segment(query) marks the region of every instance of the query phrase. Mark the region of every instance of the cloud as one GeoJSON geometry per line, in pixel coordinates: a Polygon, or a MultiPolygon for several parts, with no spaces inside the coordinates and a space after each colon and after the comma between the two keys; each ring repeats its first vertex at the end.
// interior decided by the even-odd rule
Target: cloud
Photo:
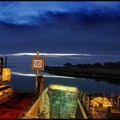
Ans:
{"type": "Polygon", "coordinates": [[[94,21],[99,20],[107,20],[120,19],[120,3],[118,2],[108,2],[110,3],[104,2],[18,2],[14,1],[16,2],[4,2],[0,3],[0,22],[9,23],[7,24],[24,25],[29,25],[27,26],[42,24],[46,22],[49,23],[53,23],[58,20],[59,20],[59,23],[62,20],[78,22],[94,21]]]}
{"type": "Polygon", "coordinates": [[[120,48],[119,46],[120,42],[119,37],[120,39],[120,3],[118,2],[61,2],[20,2],[14,1],[16,2],[0,2],[0,11],[4,10],[0,15],[0,40],[1,38],[0,45],[0,53],[12,53],[17,52],[19,53],[27,51],[28,52],[34,52],[40,49],[43,54],[43,52],[72,53],[86,53],[115,54],[119,54],[120,48]]]}

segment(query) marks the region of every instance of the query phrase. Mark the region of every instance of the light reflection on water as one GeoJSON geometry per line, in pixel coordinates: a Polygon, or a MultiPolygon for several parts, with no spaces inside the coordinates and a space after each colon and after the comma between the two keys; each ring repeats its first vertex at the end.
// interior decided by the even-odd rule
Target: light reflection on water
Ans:
{"type": "MultiPolygon", "coordinates": [[[[120,90],[120,86],[118,85],[112,84],[107,82],[101,81],[95,81],[94,79],[78,78],[63,76],[52,75],[45,72],[42,72],[43,75],[45,80],[45,84],[46,88],[49,84],[60,84],[65,85],[78,87],[78,89],[84,92],[97,92],[101,93],[106,92],[104,93],[119,92],[120,90]]],[[[29,74],[17,72],[12,72],[12,79],[11,83],[12,87],[16,90],[21,90],[34,91],[35,87],[35,70],[33,74],[29,74]]]]}

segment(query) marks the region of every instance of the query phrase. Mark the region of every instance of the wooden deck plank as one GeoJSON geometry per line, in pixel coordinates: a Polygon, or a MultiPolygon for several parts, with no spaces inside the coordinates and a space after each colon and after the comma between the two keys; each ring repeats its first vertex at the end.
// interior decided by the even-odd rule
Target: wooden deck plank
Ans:
{"type": "Polygon", "coordinates": [[[5,100],[0,101],[1,105],[0,103],[0,119],[8,119],[6,118],[14,119],[18,117],[27,107],[32,101],[34,97],[35,96],[31,93],[17,93],[13,94],[13,96],[5,99],[5,100]]]}

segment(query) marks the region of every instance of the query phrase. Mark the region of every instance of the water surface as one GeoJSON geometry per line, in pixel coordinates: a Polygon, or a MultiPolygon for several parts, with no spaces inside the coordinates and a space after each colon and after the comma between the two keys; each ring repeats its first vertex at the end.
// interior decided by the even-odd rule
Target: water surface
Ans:
{"type": "MultiPolygon", "coordinates": [[[[31,70],[31,66],[32,56],[9,56],[8,59],[8,65],[11,69],[12,70],[11,85],[15,90],[21,90],[19,91],[25,90],[30,91],[34,91],[35,87],[35,77],[36,71],[31,70]]],[[[52,75],[48,73],[40,71],[39,73],[44,75],[46,88],[49,84],[59,84],[73,86],[77,87],[81,90],[85,92],[106,92],[104,93],[119,92],[120,90],[120,85],[113,84],[106,81],[97,81],[93,79],[79,78],[68,77],[64,76],[60,76],[52,75]]],[[[99,59],[100,57],[85,57],[81,56],[67,57],[57,57],[53,56],[55,57],[46,57],[45,62],[46,65],[62,65],[63,63],[70,62],[75,64],[76,63],[82,63],[79,61],[86,62],[83,60],[86,60],[88,64],[91,60],[94,64],[94,61],[99,62],[97,61],[105,62],[103,61],[108,61],[108,59],[112,61],[119,61],[118,57],[109,57],[111,56],[106,57],[102,57],[99,59]]]]}

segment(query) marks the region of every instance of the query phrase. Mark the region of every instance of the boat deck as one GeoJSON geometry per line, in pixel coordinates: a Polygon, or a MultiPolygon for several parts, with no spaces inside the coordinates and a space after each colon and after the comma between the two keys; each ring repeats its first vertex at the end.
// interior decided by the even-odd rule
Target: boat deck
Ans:
{"type": "Polygon", "coordinates": [[[22,114],[23,116],[23,114],[28,107],[30,107],[30,106],[32,103],[34,99],[34,94],[32,93],[22,93],[18,92],[16,93],[15,93],[12,95],[6,98],[7,99],[0,100],[0,119],[9,119],[7,118],[12,119],[14,119],[19,118],[22,114]]]}

